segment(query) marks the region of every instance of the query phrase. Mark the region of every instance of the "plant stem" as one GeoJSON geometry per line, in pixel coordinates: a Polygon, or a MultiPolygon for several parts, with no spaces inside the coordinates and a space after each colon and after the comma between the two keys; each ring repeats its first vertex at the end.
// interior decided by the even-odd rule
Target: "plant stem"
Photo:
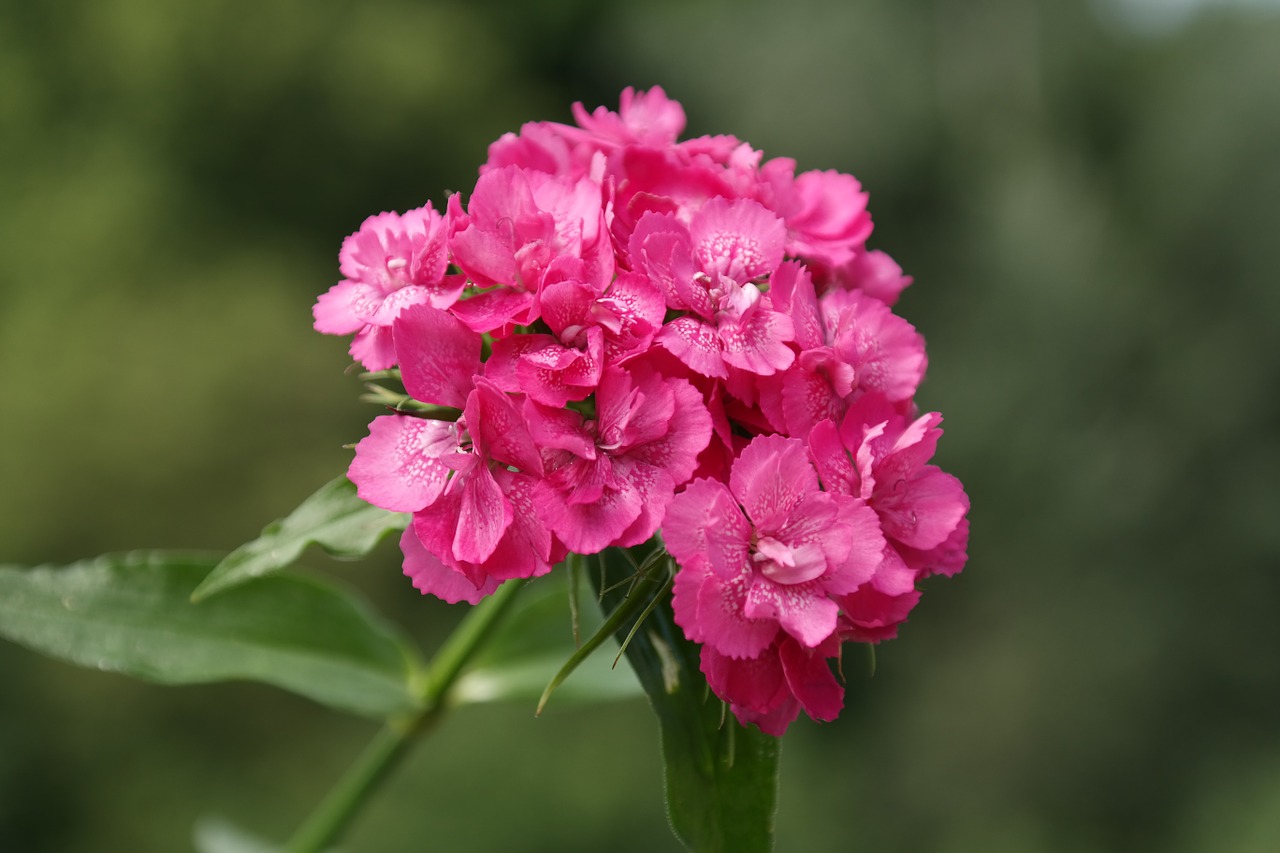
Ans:
{"type": "Polygon", "coordinates": [[[448,694],[465,666],[490,636],[525,582],[512,581],[502,585],[493,595],[476,606],[448,638],[433,659],[420,680],[421,708],[409,716],[388,721],[365,750],[297,830],[284,848],[285,853],[319,853],[337,840],[382,780],[387,776],[417,737],[432,729],[444,714],[448,694]]]}

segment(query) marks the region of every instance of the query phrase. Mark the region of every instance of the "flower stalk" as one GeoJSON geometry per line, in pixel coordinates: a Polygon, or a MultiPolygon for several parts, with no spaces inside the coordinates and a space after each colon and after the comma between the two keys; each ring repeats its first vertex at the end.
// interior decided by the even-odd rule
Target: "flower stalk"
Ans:
{"type": "Polygon", "coordinates": [[[421,704],[419,710],[407,716],[390,720],[377,734],[364,751],[296,831],[284,848],[285,853],[321,853],[341,836],[378,786],[393,770],[412,744],[439,724],[448,705],[449,694],[467,664],[493,635],[502,618],[508,611],[525,581],[514,581],[503,585],[490,597],[472,609],[439,650],[419,680],[421,704]]]}

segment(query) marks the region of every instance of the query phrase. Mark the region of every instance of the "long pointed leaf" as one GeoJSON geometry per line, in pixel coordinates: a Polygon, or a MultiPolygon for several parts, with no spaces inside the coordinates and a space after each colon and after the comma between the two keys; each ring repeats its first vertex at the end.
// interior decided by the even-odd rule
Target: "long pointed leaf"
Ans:
{"type": "Polygon", "coordinates": [[[0,635],[53,658],[172,685],[244,678],[285,688],[341,710],[382,717],[414,708],[409,686],[416,658],[398,634],[350,593],[317,579],[281,574],[230,591],[205,603],[191,604],[190,593],[216,562],[216,557],[188,554],[135,552],[58,567],[27,569],[0,566],[0,635]]]}
{"type": "Polygon", "coordinates": [[[355,487],[344,475],[331,481],[309,497],[288,516],[267,526],[260,537],[240,547],[223,559],[193,593],[193,600],[198,600],[286,567],[296,561],[309,544],[317,544],[332,555],[347,558],[365,556],[389,532],[404,530],[410,515],[389,512],[370,505],[357,496],[355,487]]]}

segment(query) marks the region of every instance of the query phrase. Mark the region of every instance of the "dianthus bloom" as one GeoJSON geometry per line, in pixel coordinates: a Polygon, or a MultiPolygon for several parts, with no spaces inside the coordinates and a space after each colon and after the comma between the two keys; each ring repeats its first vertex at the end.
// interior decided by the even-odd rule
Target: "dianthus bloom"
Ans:
{"type": "Polygon", "coordinates": [[[873,230],[865,193],[855,177],[831,171],[800,172],[789,158],[770,159],[730,135],[681,140],[685,110],[657,88],[623,92],[619,111],[573,105],[574,124],[532,122],[494,142],[471,192],[451,196],[439,214],[433,206],[371,217],[342,244],[340,281],[314,306],[316,330],[353,336],[350,353],[370,371],[391,371],[405,392],[382,389],[396,411],[375,418],[348,471],[363,500],[413,517],[401,540],[405,571],[417,588],[447,601],[476,603],[507,580],[544,575],[566,556],[657,542],[672,556],[672,613],[690,641],[701,644],[701,664],[709,685],[740,720],[780,736],[802,710],[815,720],[834,720],[844,700],[836,665],[843,643],[891,639],[920,598],[919,581],[932,574],[954,575],[966,562],[969,503],[960,482],[931,463],[941,431],[939,413],[919,414],[914,399],[928,365],[922,336],[891,308],[911,280],[890,257],[865,245],[873,230]]]}

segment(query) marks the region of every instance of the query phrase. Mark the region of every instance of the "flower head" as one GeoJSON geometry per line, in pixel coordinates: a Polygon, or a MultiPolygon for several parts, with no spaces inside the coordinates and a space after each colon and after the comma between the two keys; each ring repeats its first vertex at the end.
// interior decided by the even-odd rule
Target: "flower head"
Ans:
{"type": "Polygon", "coordinates": [[[911,280],[889,256],[866,245],[873,231],[866,192],[855,177],[830,170],[796,173],[794,160],[771,158],[729,134],[682,140],[684,109],[658,87],[623,91],[618,110],[573,105],[573,123],[531,122],[495,141],[471,192],[453,194],[441,216],[432,206],[371,217],[341,247],[339,281],[314,306],[316,329],[353,337],[350,353],[370,371],[389,371],[375,398],[394,402],[395,412],[375,417],[348,471],[362,499],[413,518],[401,541],[405,571],[417,589],[449,601],[477,602],[506,580],[544,575],[570,551],[583,555],[653,541],[674,557],[671,606],[676,624],[697,644],[707,683],[741,721],[780,735],[802,711],[820,721],[837,716],[844,692],[831,667],[844,642],[878,642],[893,637],[921,597],[920,580],[962,570],[969,540],[968,499],[959,481],[933,464],[941,415],[917,413],[915,398],[927,365],[923,337],[891,307],[911,280]]]}

